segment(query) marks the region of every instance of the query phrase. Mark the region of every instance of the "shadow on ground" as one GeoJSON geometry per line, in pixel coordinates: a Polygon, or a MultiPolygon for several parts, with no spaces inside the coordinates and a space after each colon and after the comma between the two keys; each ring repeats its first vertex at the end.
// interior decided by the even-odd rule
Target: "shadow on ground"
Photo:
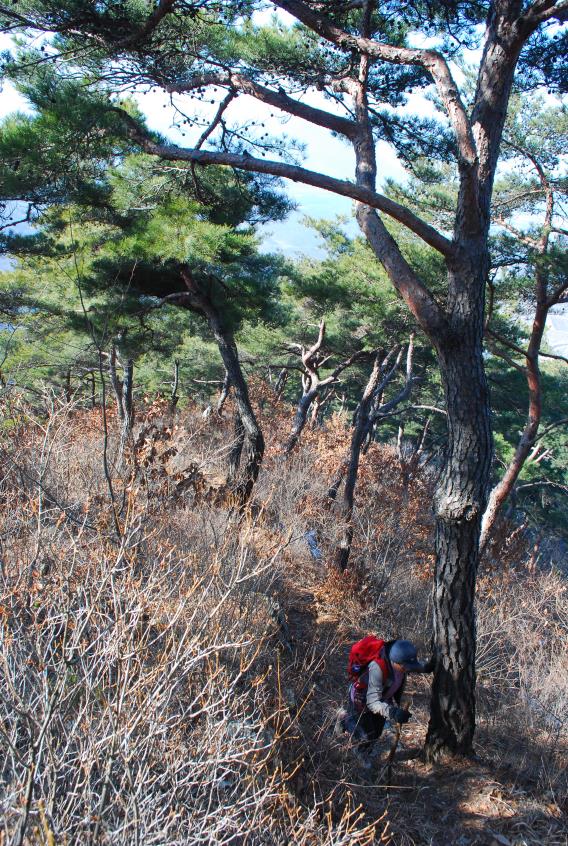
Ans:
{"type": "MultiPolygon", "coordinates": [[[[500,755],[464,761],[452,759],[443,763],[427,764],[420,755],[426,731],[429,693],[427,678],[412,677],[408,686],[407,696],[414,720],[404,728],[392,767],[390,783],[385,783],[387,759],[394,735],[387,729],[381,740],[381,752],[377,773],[371,776],[363,771],[348,737],[336,737],[333,731],[337,709],[342,705],[346,688],[345,668],[350,643],[363,635],[355,629],[343,628],[330,615],[322,614],[321,604],[307,582],[304,590],[290,584],[286,599],[286,610],[295,654],[314,654],[313,672],[306,681],[297,726],[302,748],[312,750],[305,757],[294,781],[294,792],[308,803],[315,795],[329,799],[338,813],[346,801],[359,806],[369,819],[379,819],[386,811],[387,831],[379,842],[402,846],[568,846],[568,830],[565,807],[559,794],[562,786],[546,788],[542,781],[543,763],[541,751],[529,738],[512,738],[510,730],[487,729],[491,749],[499,751],[500,755]],[[517,766],[518,755],[508,755],[507,750],[522,746],[523,768],[517,766]]],[[[478,731],[478,746],[484,753],[484,725],[478,731]]],[[[291,654],[283,663],[296,664],[296,659],[291,654]]],[[[383,832],[384,820],[377,831],[383,832]]]]}

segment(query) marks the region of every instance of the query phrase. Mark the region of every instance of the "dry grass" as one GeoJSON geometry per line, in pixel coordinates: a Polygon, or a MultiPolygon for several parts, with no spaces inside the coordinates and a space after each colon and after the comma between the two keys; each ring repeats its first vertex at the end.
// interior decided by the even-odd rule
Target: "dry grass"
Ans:
{"type": "Polygon", "coordinates": [[[222,480],[222,455],[231,436],[231,419],[205,421],[191,407],[172,421],[158,402],[149,407],[138,424],[136,459],[119,472],[113,461],[118,448],[111,416],[107,453],[120,538],[116,533],[109,486],[103,470],[104,441],[99,411],[80,411],[51,397],[36,413],[15,399],[6,410],[1,446],[0,723],[0,843],[29,844],[323,844],[473,844],[478,843],[561,844],[565,803],[568,602],[565,583],[556,574],[525,573],[522,547],[479,580],[479,748],[484,761],[431,768],[410,755],[422,742],[427,720],[427,679],[416,679],[410,691],[415,719],[405,731],[391,788],[362,782],[352,750],[332,733],[333,720],[344,695],[346,654],[352,640],[371,629],[386,637],[411,636],[425,651],[428,641],[432,535],[430,479],[422,475],[405,493],[393,451],[375,444],[363,461],[358,497],[356,540],[351,568],[341,579],[324,562],[335,541],[336,518],[325,502],[325,490],[345,451],[346,433],[341,419],[306,435],[301,449],[285,465],[274,445],[283,442],[289,419],[265,396],[262,415],[269,448],[250,515],[239,523],[214,495],[222,480]],[[324,558],[312,560],[305,539],[307,529],[316,530],[324,558]]]}

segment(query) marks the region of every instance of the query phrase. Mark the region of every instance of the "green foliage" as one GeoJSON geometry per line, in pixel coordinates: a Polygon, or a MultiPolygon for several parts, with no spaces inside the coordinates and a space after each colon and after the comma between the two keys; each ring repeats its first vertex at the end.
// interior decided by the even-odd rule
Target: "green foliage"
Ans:
{"type": "MultiPolygon", "coordinates": [[[[222,372],[217,350],[208,339],[209,332],[203,318],[185,309],[159,307],[162,297],[186,290],[180,272],[184,266],[190,269],[222,314],[226,326],[234,331],[244,319],[252,327],[260,321],[281,322],[287,310],[279,304],[278,286],[287,266],[280,258],[261,253],[252,228],[214,222],[209,208],[198,203],[186,190],[187,170],[172,177],[149,156],[130,156],[118,167],[107,168],[100,195],[106,198],[104,203],[52,205],[38,220],[39,228],[29,235],[13,235],[6,239],[6,247],[18,260],[17,268],[7,275],[13,292],[17,291],[26,330],[19,345],[34,360],[39,356],[50,362],[50,376],[79,365],[92,367],[93,353],[114,343],[124,357],[134,358],[141,365],[136,377],[152,390],[171,374],[173,357],[183,359],[182,378],[217,376],[222,372]]],[[[232,210],[237,225],[251,210],[251,200],[243,197],[232,210]]],[[[11,340],[7,368],[18,367],[15,341],[11,340]]],[[[29,367],[29,385],[42,374],[29,367]]],[[[14,297],[6,293],[5,302],[14,302],[14,297]]]]}
{"type": "MultiPolygon", "coordinates": [[[[317,224],[328,254],[321,262],[306,260],[293,270],[279,260],[262,254],[250,226],[261,220],[282,218],[289,207],[276,180],[236,175],[226,168],[165,167],[152,157],[134,155],[139,149],[128,134],[124,114],[144,125],[132,94],[157,89],[168,92],[206,74],[232,69],[280,94],[302,97],[315,89],[330,102],[347,104],[340,82],[353,73],[358,56],[323,41],[302,25],[288,26],[277,18],[258,24],[262,2],[183,1],[154,28],[157,5],[146,0],[101,4],[72,1],[27,0],[0,10],[0,24],[20,34],[19,47],[3,59],[3,72],[29,100],[34,114],[12,116],[2,125],[0,137],[0,197],[30,204],[42,228],[32,238],[3,238],[0,248],[20,256],[20,266],[10,278],[17,307],[0,302],[11,318],[31,327],[35,310],[71,327],[87,345],[121,335],[151,379],[157,370],[157,353],[192,358],[205,370],[211,361],[205,330],[196,316],[176,309],[170,324],[167,311],[154,308],[162,297],[185,291],[180,269],[187,265],[254,359],[280,358],[288,342],[311,342],[316,321],[326,316],[329,351],[335,355],[403,342],[413,325],[363,241],[348,239],[337,225],[317,224]],[[69,302],[78,285],[84,302],[69,302]]],[[[492,326],[506,342],[519,345],[526,339],[526,320],[535,301],[534,275],[545,276],[550,289],[561,284],[568,271],[564,238],[556,233],[544,255],[529,244],[542,233],[543,190],[539,176],[519,165],[519,149],[537,158],[553,179],[558,197],[567,193],[562,157],[566,147],[566,112],[542,101],[520,97],[513,101],[506,131],[502,167],[496,181],[495,210],[506,226],[493,230],[492,326]]],[[[411,171],[404,187],[388,183],[385,191],[451,235],[457,196],[455,150],[440,103],[432,98],[432,116],[425,120],[405,108],[413,91],[431,82],[421,67],[388,64],[372,61],[368,88],[369,112],[375,139],[387,142],[411,171]]],[[[412,0],[404,4],[390,0],[373,9],[366,32],[397,48],[431,37],[449,58],[462,62],[465,48],[477,48],[489,7],[476,0],[412,0]]],[[[520,93],[544,85],[556,93],[566,89],[566,32],[556,23],[535,33],[522,52],[515,85],[520,93]]],[[[522,374],[489,350],[486,359],[492,383],[498,458],[507,461],[524,418],[525,390],[522,374]]],[[[292,160],[302,149],[285,135],[273,139],[260,121],[219,122],[206,145],[234,152],[270,152],[292,160]]],[[[445,269],[440,258],[393,224],[404,255],[443,304],[446,296],[445,269]]],[[[204,84],[192,89],[174,115],[177,128],[201,134],[199,109],[218,105],[220,98],[204,84]]],[[[359,4],[335,0],[325,4],[326,15],[348,32],[360,33],[363,19],[359,4]]],[[[557,457],[566,454],[561,432],[553,430],[554,449],[525,476],[545,469],[552,482],[565,480],[557,457]]],[[[563,383],[558,371],[545,369],[546,427],[565,406],[556,386],[563,383]]],[[[431,375],[431,351],[417,353],[425,400],[440,406],[439,383],[431,375]]],[[[361,368],[347,384],[353,402],[365,375],[361,368]]],[[[20,342],[10,340],[11,355],[20,342]]]]}

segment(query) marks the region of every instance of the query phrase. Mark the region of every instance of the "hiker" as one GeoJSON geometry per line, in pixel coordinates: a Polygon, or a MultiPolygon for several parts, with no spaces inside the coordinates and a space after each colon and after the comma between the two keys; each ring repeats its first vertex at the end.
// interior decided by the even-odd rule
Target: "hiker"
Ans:
{"type": "Polygon", "coordinates": [[[349,733],[358,743],[363,765],[368,769],[372,766],[371,760],[377,752],[376,742],[381,735],[387,718],[393,723],[406,724],[411,717],[411,713],[400,705],[407,673],[427,673],[433,671],[433,660],[426,662],[418,661],[416,648],[410,641],[404,640],[383,641],[371,635],[366,637],[354,644],[350,652],[348,670],[350,680],[347,711],[343,709],[339,716],[339,722],[342,730],[349,733]]]}

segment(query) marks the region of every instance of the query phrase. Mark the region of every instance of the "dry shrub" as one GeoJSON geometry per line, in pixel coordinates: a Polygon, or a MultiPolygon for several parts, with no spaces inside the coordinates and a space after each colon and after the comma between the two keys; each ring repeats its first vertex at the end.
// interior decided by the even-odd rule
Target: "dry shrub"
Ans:
{"type": "MultiPolygon", "coordinates": [[[[316,794],[308,805],[300,804],[290,788],[303,756],[297,730],[298,703],[281,685],[282,625],[273,603],[287,538],[259,527],[252,519],[240,524],[224,511],[203,506],[157,507],[137,478],[112,478],[121,537],[114,536],[107,483],[99,466],[103,441],[91,415],[52,403],[43,413],[31,414],[21,405],[19,421],[3,434],[1,498],[5,507],[2,512],[3,559],[0,587],[0,807],[3,839],[13,843],[111,843],[322,844],[339,846],[376,843],[377,826],[350,803],[330,804],[316,794]]],[[[294,658],[294,675],[310,680],[317,657],[294,658]]]]}
{"type": "Polygon", "coordinates": [[[523,567],[483,576],[479,583],[478,606],[478,645],[477,654],[478,686],[481,714],[489,730],[482,734],[484,743],[494,747],[497,742],[502,757],[515,761],[520,770],[530,769],[542,788],[555,790],[559,798],[566,797],[568,786],[566,763],[568,751],[568,587],[565,577],[555,572],[530,572],[523,567]]]}
{"type": "MultiPolygon", "coordinates": [[[[323,430],[306,429],[299,449],[284,463],[279,448],[290,426],[289,412],[263,395],[261,413],[269,446],[249,516],[240,521],[206,491],[222,486],[224,454],[232,436],[230,406],[224,420],[206,420],[191,406],[172,419],[162,401],[141,412],[133,440],[140,440],[134,472],[132,458],[120,473],[113,460],[119,446],[112,413],[107,447],[120,539],[115,534],[102,458],[105,441],[99,410],[85,412],[51,399],[33,413],[24,402],[9,408],[2,438],[0,490],[2,554],[0,626],[0,802],[4,838],[15,843],[174,843],[342,845],[384,842],[407,844],[437,842],[438,820],[426,818],[416,781],[398,799],[360,785],[356,759],[331,730],[345,691],[345,663],[350,642],[372,630],[384,637],[409,637],[428,653],[433,552],[432,480],[421,471],[406,488],[393,449],[374,443],[362,459],[355,511],[355,537],[349,570],[341,576],[327,567],[337,539],[337,513],[325,493],[347,450],[349,433],[342,418],[333,418],[323,430]],[[322,557],[314,560],[306,542],[306,531],[315,531],[322,557]],[[195,466],[204,484],[177,488],[195,466]],[[407,824],[408,802],[417,823],[407,824]]],[[[509,762],[517,776],[526,771],[560,803],[565,788],[567,595],[565,582],[558,575],[525,571],[519,537],[501,561],[483,570],[478,595],[480,749],[500,766],[509,762]]],[[[405,732],[418,745],[427,719],[428,678],[412,680],[414,721],[405,732]]]]}

